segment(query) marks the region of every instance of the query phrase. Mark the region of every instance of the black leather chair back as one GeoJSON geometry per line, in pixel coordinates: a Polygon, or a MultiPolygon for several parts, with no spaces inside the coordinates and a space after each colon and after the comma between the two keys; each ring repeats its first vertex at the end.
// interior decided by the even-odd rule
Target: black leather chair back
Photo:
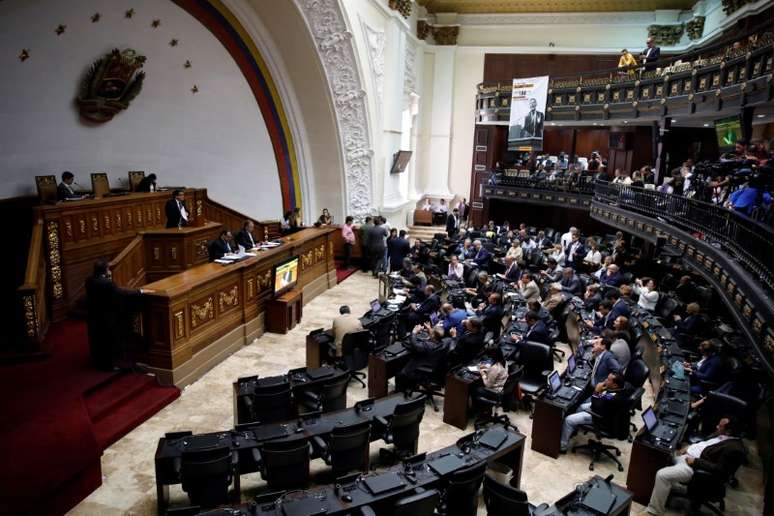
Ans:
{"type": "Polygon", "coordinates": [[[271,489],[281,489],[298,488],[306,486],[309,480],[310,446],[306,438],[288,441],[267,441],[261,447],[260,452],[262,460],[261,468],[263,477],[271,489]]]}
{"type": "Polygon", "coordinates": [[[598,408],[602,402],[596,398],[592,398],[592,411],[601,415],[602,417],[593,416],[592,421],[594,429],[602,436],[619,440],[624,440],[628,439],[630,426],[630,411],[634,402],[642,396],[644,389],[639,388],[630,393],[626,402],[620,404],[618,410],[614,413],[609,413],[605,414],[598,408]]]}
{"type": "Polygon", "coordinates": [[[645,361],[640,358],[631,361],[627,367],[624,376],[625,381],[635,388],[642,387],[650,375],[650,370],[645,361]]]}
{"type": "Polygon", "coordinates": [[[718,423],[723,416],[732,416],[736,418],[739,425],[747,421],[748,403],[740,398],[725,393],[714,391],[710,391],[707,395],[702,412],[701,423],[701,435],[708,435],[714,432],[718,423]]]}
{"type": "Polygon", "coordinates": [[[322,412],[328,412],[336,410],[340,410],[346,408],[346,397],[349,380],[349,375],[345,375],[338,380],[331,382],[325,383],[322,387],[320,394],[322,406],[322,412]]]}
{"type": "Polygon", "coordinates": [[[228,503],[228,488],[231,483],[233,470],[230,447],[223,447],[186,451],[182,452],[180,473],[182,488],[188,495],[191,503],[204,507],[210,507],[228,503]]]}
{"type": "Polygon", "coordinates": [[[359,424],[336,427],[332,431],[328,447],[333,474],[337,477],[353,470],[368,471],[369,465],[369,452],[371,424],[367,421],[359,424]]]}
{"type": "Polygon", "coordinates": [[[450,477],[446,491],[445,503],[447,516],[475,516],[477,512],[478,502],[478,493],[481,486],[486,468],[486,462],[482,463],[463,469],[457,471],[450,477]]]}
{"type": "Polygon", "coordinates": [[[416,447],[420,431],[419,428],[424,414],[425,406],[425,397],[423,396],[413,400],[398,404],[395,409],[391,419],[389,431],[392,442],[398,450],[409,451],[416,454],[416,447]]]}
{"type": "Polygon", "coordinates": [[[679,306],[679,302],[674,299],[674,298],[666,296],[661,296],[657,304],[656,309],[656,313],[657,317],[664,319],[669,318],[676,311],[679,306]]]}
{"type": "Polygon", "coordinates": [[[550,346],[542,343],[526,341],[521,344],[518,360],[518,363],[523,365],[523,369],[522,380],[533,382],[544,382],[545,380],[541,372],[553,370],[553,361],[550,346]]]}
{"type": "Polygon", "coordinates": [[[433,516],[436,508],[440,500],[440,493],[436,490],[429,490],[421,493],[402,498],[397,501],[394,506],[393,516],[433,516]]]}
{"type": "Polygon", "coordinates": [[[521,370],[516,370],[509,373],[508,377],[503,387],[501,398],[501,405],[504,411],[510,411],[514,408],[516,400],[516,391],[521,375],[521,370]]]}
{"type": "Polygon", "coordinates": [[[515,516],[530,516],[530,510],[527,496],[525,492],[507,485],[502,484],[487,472],[483,480],[483,495],[487,510],[487,514],[491,516],[498,516],[502,515],[515,516]]]}
{"type": "MultiPolygon", "coordinates": [[[[279,384],[267,386],[260,386],[256,388],[251,397],[253,406],[252,407],[253,421],[258,421],[263,424],[268,423],[286,421],[293,418],[295,416],[292,399],[290,384],[285,382],[279,384]]],[[[240,423],[244,423],[248,421],[240,421],[240,423]]]]}
{"type": "Polygon", "coordinates": [[[342,355],[345,367],[349,371],[358,371],[368,366],[368,359],[371,343],[371,332],[367,330],[363,330],[346,334],[342,340],[342,355]]]}

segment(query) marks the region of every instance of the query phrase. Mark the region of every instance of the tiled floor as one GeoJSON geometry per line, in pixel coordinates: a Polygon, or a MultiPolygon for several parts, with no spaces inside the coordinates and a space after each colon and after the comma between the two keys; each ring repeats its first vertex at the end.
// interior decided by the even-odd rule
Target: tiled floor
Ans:
{"type": "MultiPolygon", "coordinates": [[[[156,501],[153,458],[158,440],[167,431],[191,430],[196,433],[214,431],[233,427],[232,383],[237,377],[255,374],[266,376],[284,373],[289,369],[305,365],[305,336],[310,330],[329,326],[332,318],[341,304],[349,304],[354,313],[364,313],[368,308],[368,302],[377,296],[377,282],[368,275],[358,272],[341,284],[319,296],[305,306],[302,324],[286,335],[267,334],[230,357],[187,388],[178,399],[105,451],[102,459],[103,485],[77,506],[71,513],[75,515],[144,515],[156,513],[156,501]]],[[[587,456],[567,454],[556,460],[530,450],[531,421],[525,412],[511,414],[511,419],[527,437],[524,459],[522,485],[532,503],[553,502],[590,476],[587,456]]],[[[760,460],[752,442],[747,442],[750,464],[739,470],[740,488],[728,490],[726,513],[730,515],[762,514],[763,481],[760,460]]],[[[435,414],[429,407],[422,422],[419,451],[434,450],[451,444],[466,433],[441,422],[442,413],[435,414]]],[[[256,473],[242,478],[242,494],[245,501],[260,491],[264,484],[256,473]]],[[[615,474],[614,481],[624,485],[626,476],[608,462],[601,462],[593,473],[604,476],[615,474]]],[[[352,385],[348,395],[348,406],[366,397],[366,390],[352,385]]],[[[631,444],[624,442],[616,443],[623,451],[622,462],[627,470],[631,444]]],[[[178,486],[171,489],[172,501],[185,502],[185,495],[178,486]]],[[[320,461],[313,461],[313,471],[324,467],[320,461]]],[[[635,505],[632,510],[636,514],[643,511],[643,506],[635,505]]],[[[372,446],[373,455],[383,443],[376,442],[372,446]]],[[[479,514],[486,514],[482,504],[479,514]]]]}

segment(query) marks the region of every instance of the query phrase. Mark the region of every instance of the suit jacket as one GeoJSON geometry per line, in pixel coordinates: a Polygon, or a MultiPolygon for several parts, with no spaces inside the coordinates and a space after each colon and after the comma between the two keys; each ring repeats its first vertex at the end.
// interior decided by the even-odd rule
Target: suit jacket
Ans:
{"type": "Polygon", "coordinates": [[[149,176],[146,176],[139,182],[136,188],[136,192],[151,192],[151,185],[156,183],[151,180],[149,176]]]}
{"type": "Polygon", "coordinates": [[[602,300],[601,295],[598,293],[585,300],[584,298],[584,308],[588,310],[596,309],[596,308],[602,300]]]}
{"type": "Polygon", "coordinates": [[[521,138],[541,138],[543,134],[543,128],[544,116],[542,112],[536,110],[534,113],[534,119],[531,115],[531,112],[526,115],[523,121],[521,133],[521,138]]]}
{"type": "Polygon", "coordinates": [[[532,327],[528,329],[524,336],[522,340],[542,343],[551,346],[552,344],[549,334],[548,330],[545,324],[542,320],[538,320],[532,327]]]}
{"type": "Polygon", "coordinates": [[[235,238],[236,242],[247,250],[253,248],[255,244],[255,240],[251,233],[245,229],[243,229],[236,233],[235,238]]]}
{"type": "MultiPolygon", "coordinates": [[[[169,228],[174,228],[180,226],[186,226],[188,222],[183,218],[176,199],[174,198],[167,201],[165,208],[166,220],[167,218],[166,227],[169,228]]],[[[189,218],[190,215],[186,208],[189,218]]]]}
{"type": "Polygon", "coordinates": [[[421,315],[427,318],[432,313],[436,312],[440,307],[440,300],[437,294],[433,294],[419,304],[416,310],[417,314],[421,315]]]}
{"type": "Polygon", "coordinates": [[[575,268],[582,263],[585,256],[586,252],[584,245],[580,242],[576,244],[571,243],[565,250],[565,265],[575,268]],[[570,253],[574,246],[575,251],[572,256],[572,260],[570,260],[570,253]]]}
{"type": "Polygon", "coordinates": [[[537,285],[534,281],[530,281],[525,287],[521,282],[519,285],[519,291],[522,296],[528,302],[534,300],[540,301],[540,291],[537,285]]]}
{"type": "Polygon", "coordinates": [[[447,332],[453,327],[457,329],[458,335],[462,335],[464,329],[462,323],[462,321],[468,317],[468,315],[466,311],[462,309],[454,309],[451,313],[444,318],[443,323],[444,328],[447,332]]]}
{"type": "Polygon", "coordinates": [[[485,342],[484,341],[484,334],[480,331],[475,333],[467,332],[457,337],[456,344],[454,348],[454,362],[457,364],[469,363],[483,351],[485,342]]]}
{"type": "Polygon", "coordinates": [[[440,367],[446,368],[446,361],[451,345],[451,339],[445,338],[440,341],[436,342],[429,339],[419,339],[416,335],[412,334],[410,338],[404,342],[404,346],[413,354],[401,372],[401,374],[409,376],[413,376],[417,368],[423,366],[427,366],[435,370],[440,367]]]}
{"type": "Polygon", "coordinates": [[[624,300],[619,298],[613,305],[611,310],[609,319],[611,325],[614,320],[619,316],[623,316],[630,319],[630,309],[628,304],[624,300]]]}
{"type": "Polygon", "coordinates": [[[599,279],[601,284],[615,287],[619,287],[623,281],[622,275],[620,273],[616,273],[611,275],[609,275],[606,270],[605,272],[601,274],[599,279]]]}
{"type": "Polygon", "coordinates": [[[519,280],[521,276],[521,271],[518,266],[518,264],[514,261],[511,265],[505,272],[505,279],[510,282],[515,282],[519,280]]]}
{"type": "Polygon", "coordinates": [[[484,268],[488,265],[491,258],[491,255],[487,249],[481,246],[481,249],[475,254],[474,261],[479,267],[484,268]]]}
{"type": "Polygon", "coordinates": [[[220,238],[211,241],[208,247],[209,261],[211,262],[217,259],[221,258],[227,253],[232,252],[230,245],[226,242],[220,238]]]}
{"type": "Polygon", "coordinates": [[[593,371],[593,387],[605,380],[611,372],[619,372],[622,368],[611,351],[606,350],[597,357],[593,371]]]}
{"type": "Polygon", "coordinates": [[[332,331],[334,338],[334,343],[336,347],[336,356],[342,356],[342,349],[341,345],[344,337],[347,334],[359,331],[363,329],[362,325],[357,315],[351,314],[341,314],[333,320],[332,327],[332,331]]]}
{"type": "Polygon", "coordinates": [[[650,64],[660,59],[660,47],[656,46],[651,47],[653,48],[647,49],[647,48],[643,51],[643,55],[645,58],[646,70],[650,70],[655,68],[655,65],[650,64]],[[651,52],[648,55],[648,50],[651,52]]]}
{"type": "Polygon", "coordinates": [[[59,201],[72,198],[77,198],[82,197],[73,191],[66,185],[62,182],[60,182],[57,187],[57,198],[59,201]]]}
{"type": "Polygon", "coordinates": [[[91,358],[96,366],[105,369],[112,366],[112,361],[118,352],[122,351],[124,340],[131,330],[132,320],[131,316],[138,308],[134,302],[141,295],[139,290],[126,289],[118,287],[110,278],[88,278],[85,285],[86,290],[87,323],[91,358]]]}
{"type": "Polygon", "coordinates": [[[388,235],[387,229],[382,225],[374,225],[367,228],[366,232],[369,251],[374,252],[383,252],[386,246],[385,239],[388,235]]]}
{"type": "Polygon", "coordinates": [[[701,469],[720,476],[729,477],[735,472],[745,459],[746,452],[743,444],[740,439],[730,438],[706,448],[702,451],[700,458],[694,460],[692,467],[695,469],[701,469]]]}
{"type": "Polygon", "coordinates": [[[688,336],[695,336],[698,332],[700,326],[702,322],[702,318],[698,315],[692,315],[684,318],[678,321],[677,322],[675,327],[678,334],[688,336]]]}
{"type": "Polygon", "coordinates": [[[559,281],[562,286],[562,290],[571,294],[574,296],[581,296],[583,292],[583,288],[580,280],[577,276],[573,275],[570,279],[563,278],[559,281]]]}
{"type": "Polygon", "coordinates": [[[495,338],[499,337],[504,313],[504,308],[500,303],[495,305],[487,305],[481,313],[482,321],[482,325],[485,331],[493,331],[495,338]]]}
{"type": "Polygon", "coordinates": [[[699,380],[712,382],[718,380],[721,373],[721,361],[720,357],[716,355],[712,355],[704,360],[699,367],[694,368],[692,376],[699,380]]]}
{"type": "Polygon", "coordinates": [[[459,217],[455,217],[453,213],[451,213],[447,216],[446,223],[446,232],[450,238],[458,234],[459,230],[459,217]]]}
{"type": "Polygon", "coordinates": [[[403,265],[403,259],[410,254],[411,248],[409,241],[405,238],[398,237],[391,240],[388,240],[387,245],[390,267],[393,272],[401,269],[403,265]]]}

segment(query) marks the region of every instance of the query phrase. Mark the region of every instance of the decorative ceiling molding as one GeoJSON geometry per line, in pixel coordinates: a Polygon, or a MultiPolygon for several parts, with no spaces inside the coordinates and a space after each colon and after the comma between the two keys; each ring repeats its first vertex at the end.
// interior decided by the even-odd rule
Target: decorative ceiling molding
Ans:
{"type": "MultiPolygon", "coordinates": [[[[697,0],[628,0],[624,3],[620,0],[488,0],[417,0],[418,4],[424,6],[429,13],[450,12],[465,14],[494,14],[498,13],[557,12],[569,13],[574,12],[620,12],[623,6],[626,11],[650,11],[668,9],[691,9],[697,0]]],[[[738,4],[745,0],[735,0],[738,4]]],[[[733,0],[724,0],[724,2],[732,2],[733,0]]]]}
{"type": "Polygon", "coordinates": [[[457,23],[464,26],[517,25],[608,25],[612,24],[619,25],[642,25],[656,22],[656,18],[653,12],[604,12],[602,13],[520,13],[498,14],[459,14],[456,19],[457,23]]]}
{"type": "Polygon", "coordinates": [[[361,220],[375,210],[372,200],[373,154],[370,141],[365,93],[356,59],[356,51],[352,35],[347,26],[345,13],[338,0],[294,0],[300,14],[304,19],[316,44],[316,48],[327,77],[339,130],[339,137],[344,159],[346,214],[361,220]]]}
{"type": "Polygon", "coordinates": [[[417,82],[416,59],[417,49],[415,44],[407,38],[405,44],[404,73],[404,83],[403,87],[404,93],[404,97],[417,92],[417,82]]]}
{"type": "Polygon", "coordinates": [[[384,31],[377,30],[369,26],[365,21],[361,20],[361,25],[363,30],[364,38],[366,42],[369,60],[369,66],[371,71],[377,98],[377,109],[381,110],[381,106],[383,101],[385,59],[384,54],[386,39],[384,31]]]}

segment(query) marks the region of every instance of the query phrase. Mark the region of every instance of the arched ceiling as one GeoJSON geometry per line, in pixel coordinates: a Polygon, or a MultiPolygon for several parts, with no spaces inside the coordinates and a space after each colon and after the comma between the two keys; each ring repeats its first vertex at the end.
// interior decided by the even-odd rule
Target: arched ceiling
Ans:
{"type": "Polygon", "coordinates": [[[625,1],[617,0],[475,0],[417,0],[418,4],[422,5],[431,13],[489,14],[506,13],[586,12],[652,11],[659,9],[669,9],[690,10],[697,0],[629,0],[625,1]]]}

